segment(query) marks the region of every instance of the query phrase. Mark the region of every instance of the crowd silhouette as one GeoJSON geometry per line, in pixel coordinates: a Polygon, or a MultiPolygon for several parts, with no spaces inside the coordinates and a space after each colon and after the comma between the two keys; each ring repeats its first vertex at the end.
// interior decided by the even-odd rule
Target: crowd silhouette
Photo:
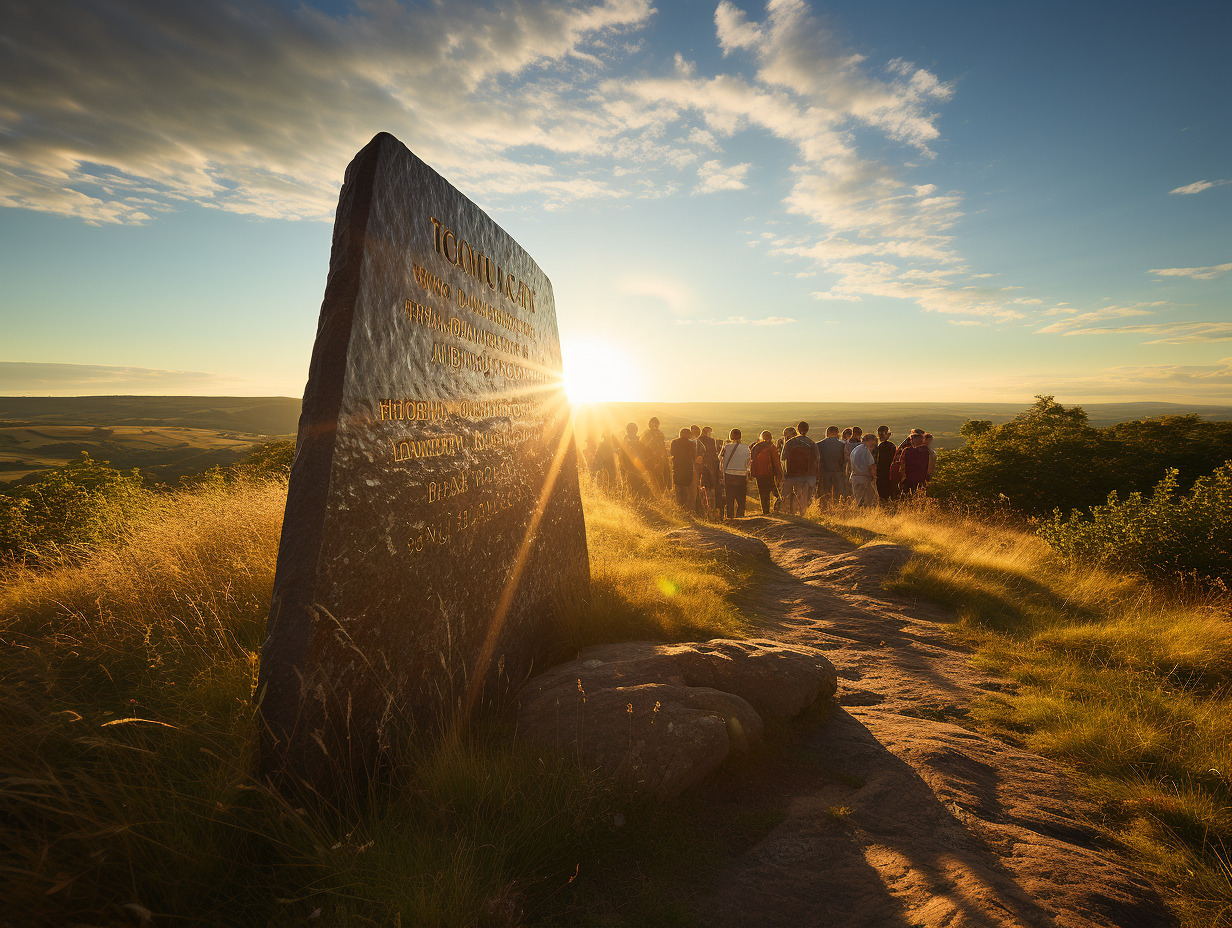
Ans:
{"type": "Polygon", "coordinates": [[[764,514],[777,513],[804,515],[814,503],[822,509],[841,503],[867,508],[922,496],[937,467],[932,435],[916,427],[897,445],[887,425],[865,434],[860,427],[829,426],[821,440],[814,440],[806,421],[785,428],[778,439],[768,428],[751,444],[745,442],[740,428],[731,429],[725,441],[714,437],[712,427],[688,426],[670,439],[662,432],[658,418],[651,418],[642,432],[636,423],[627,424],[624,435],[609,433],[587,439],[581,453],[583,464],[601,487],[621,487],[635,498],[671,496],[684,511],[711,518],[741,518],[752,490],[764,514]]]}

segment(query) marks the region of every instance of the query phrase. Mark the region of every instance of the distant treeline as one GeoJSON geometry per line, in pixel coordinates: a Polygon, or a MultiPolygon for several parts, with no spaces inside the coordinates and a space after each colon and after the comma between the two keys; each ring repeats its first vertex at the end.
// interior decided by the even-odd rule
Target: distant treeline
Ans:
{"type": "Polygon", "coordinates": [[[1032,407],[1000,426],[986,420],[970,420],[960,429],[968,444],[939,454],[936,477],[929,485],[929,496],[942,502],[986,510],[1007,509],[1041,521],[1040,534],[1068,561],[1107,565],[1164,578],[1182,575],[1219,583],[1232,580],[1232,423],[1207,421],[1194,414],[1124,422],[1104,428],[1092,427],[1082,407],[1064,407],[1049,396],[1040,396],[1032,407]]]}
{"type": "Polygon", "coordinates": [[[987,507],[1008,507],[1027,516],[1046,516],[1056,509],[1066,512],[1102,504],[1113,490],[1123,497],[1134,492],[1148,493],[1173,469],[1177,470],[1179,489],[1184,490],[1232,457],[1232,422],[1207,421],[1196,415],[1180,415],[1124,422],[1104,428],[1092,427],[1082,406],[1064,407],[1051,396],[1040,396],[1032,406],[1000,426],[986,420],[968,420],[959,430],[967,442],[962,448],[940,451],[936,477],[929,485],[930,497],[987,507]]]}

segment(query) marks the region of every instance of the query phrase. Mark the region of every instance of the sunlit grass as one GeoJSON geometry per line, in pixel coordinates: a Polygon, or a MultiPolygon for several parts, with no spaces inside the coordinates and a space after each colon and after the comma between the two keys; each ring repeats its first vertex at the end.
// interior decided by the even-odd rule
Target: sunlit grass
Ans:
{"type": "MultiPolygon", "coordinates": [[[[418,745],[389,772],[368,807],[348,815],[292,807],[252,776],[257,727],[253,690],[270,597],[286,488],[281,480],[216,481],[169,495],[149,494],[109,527],[105,541],[29,568],[9,564],[0,575],[0,867],[0,896],[20,924],[136,923],[143,913],[194,924],[516,925],[526,918],[572,921],[569,912],[609,910],[609,889],[638,920],[657,910],[661,883],[680,879],[674,870],[595,888],[595,866],[640,874],[638,859],[707,860],[694,820],[684,809],[653,811],[584,770],[576,758],[554,758],[520,744],[509,729],[488,723],[446,742],[418,745]],[[614,807],[633,824],[617,833],[612,824],[614,807]]],[[[571,647],[632,637],[670,639],[739,634],[746,624],[730,597],[742,580],[739,566],[697,554],[663,536],[684,520],[652,504],[635,505],[588,491],[584,497],[595,577],[593,598],[567,618],[571,647]]]]}
{"type": "Polygon", "coordinates": [[[910,546],[916,554],[887,586],[900,593],[920,596],[951,608],[958,617],[952,631],[975,647],[977,660],[1018,683],[1017,692],[994,695],[973,708],[976,723],[1074,767],[1084,785],[1103,806],[1109,831],[1136,853],[1160,881],[1187,925],[1232,925],[1232,617],[1227,596],[1195,588],[1167,588],[1118,572],[1065,566],[1040,538],[1009,522],[995,523],[946,512],[928,504],[901,507],[899,512],[839,510],[827,517],[830,525],[859,544],[876,535],[910,546]]]}
{"type": "Polygon", "coordinates": [[[735,604],[735,597],[754,580],[750,566],[711,555],[667,536],[688,522],[671,503],[647,500],[633,501],[583,484],[592,578],[592,603],[567,632],[570,643],[576,646],[608,641],[644,639],[690,640],[720,637],[745,637],[751,622],[735,604]]]}

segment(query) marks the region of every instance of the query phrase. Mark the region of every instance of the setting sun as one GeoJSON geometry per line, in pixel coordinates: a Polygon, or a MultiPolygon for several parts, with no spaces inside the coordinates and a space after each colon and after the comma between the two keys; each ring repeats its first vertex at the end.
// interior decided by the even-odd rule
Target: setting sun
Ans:
{"type": "Polygon", "coordinates": [[[601,402],[635,400],[639,398],[641,383],[640,374],[623,353],[609,345],[590,340],[565,342],[562,347],[565,390],[571,404],[575,406],[601,402]]]}

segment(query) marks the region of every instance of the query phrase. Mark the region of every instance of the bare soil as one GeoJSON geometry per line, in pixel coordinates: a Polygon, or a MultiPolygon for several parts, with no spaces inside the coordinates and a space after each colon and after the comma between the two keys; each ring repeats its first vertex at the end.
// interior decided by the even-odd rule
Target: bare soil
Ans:
{"type": "Polygon", "coordinates": [[[1012,690],[1013,683],[983,673],[939,625],[954,617],[933,606],[889,594],[881,588],[886,575],[909,558],[909,549],[875,540],[856,548],[839,536],[805,521],[752,517],[736,523],[751,539],[701,524],[684,532],[693,544],[765,561],[770,579],[750,608],[766,621],[765,636],[826,648],[839,673],[838,704],[821,724],[803,732],[782,757],[770,758],[744,787],[719,787],[709,799],[726,810],[771,802],[786,817],[767,834],[725,863],[713,884],[717,889],[691,905],[705,924],[716,926],[823,926],[901,928],[908,926],[1167,926],[1175,923],[1156,890],[1094,826],[1098,811],[1079,795],[1070,776],[1054,762],[964,726],[971,705],[989,692],[1012,690]]]}

